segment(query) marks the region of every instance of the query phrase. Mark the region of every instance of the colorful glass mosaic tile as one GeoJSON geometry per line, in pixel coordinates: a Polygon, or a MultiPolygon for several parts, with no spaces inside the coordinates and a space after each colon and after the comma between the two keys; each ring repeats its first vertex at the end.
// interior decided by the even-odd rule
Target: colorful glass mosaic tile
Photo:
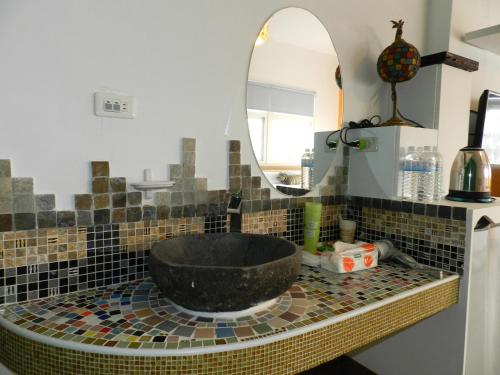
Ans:
{"type": "Polygon", "coordinates": [[[288,331],[347,313],[353,310],[435,281],[431,274],[406,269],[390,264],[384,264],[376,268],[349,274],[335,274],[322,270],[304,266],[296,283],[270,306],[247,315],[231,318],[207,317],[189,313],[175,305],[162,295],[152,281],[148,279],[29,302],[6,306],[1,318],[33,332],[54,338],[98,346],[138,349],[173,349],[203,347],[248,341],[288,331]]]}

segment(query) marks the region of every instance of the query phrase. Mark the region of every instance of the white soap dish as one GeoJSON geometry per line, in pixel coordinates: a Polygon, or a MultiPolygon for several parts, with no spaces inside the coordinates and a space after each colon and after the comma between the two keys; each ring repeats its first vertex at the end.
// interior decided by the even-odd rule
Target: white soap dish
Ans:
{"type": "Polygon", "coordinates": [[[146,181],[142,182],[138,182],[129,184],[135,189],[141,191],[160,190],[170,188],[175,185],[175,181],[146,181]]]}

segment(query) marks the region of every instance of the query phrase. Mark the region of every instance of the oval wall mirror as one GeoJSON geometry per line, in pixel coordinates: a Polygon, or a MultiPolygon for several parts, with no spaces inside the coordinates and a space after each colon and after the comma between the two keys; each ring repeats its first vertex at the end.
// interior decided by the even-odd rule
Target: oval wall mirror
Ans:
{"type": "Polygon", "coordinates": [[[323,179],[336,153],[326,147],[326,137],[333,131],[341,127],[342,119],[342,97],[340,71],[336,72],[339,65],[336,52],[328,32],[320,21],[312,13],[300,8],[285,8],[272,15],[261,29],[254,47],[249,68],[247,88],[247,105],[248,127],[254,154],[263,173],[271,184],[281,192],[291,195],[304,195],[323,179]]]}

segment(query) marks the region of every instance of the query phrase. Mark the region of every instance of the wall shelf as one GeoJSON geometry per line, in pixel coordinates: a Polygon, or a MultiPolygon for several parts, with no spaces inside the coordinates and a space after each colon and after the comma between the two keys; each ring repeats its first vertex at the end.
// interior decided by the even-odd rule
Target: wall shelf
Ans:
{"type": "Polygon", "coordinates": [[[500,25],[493,26],[466,33],[464,36],[464,41],[469,44],[491,52],[500,55],[500,25]]]}

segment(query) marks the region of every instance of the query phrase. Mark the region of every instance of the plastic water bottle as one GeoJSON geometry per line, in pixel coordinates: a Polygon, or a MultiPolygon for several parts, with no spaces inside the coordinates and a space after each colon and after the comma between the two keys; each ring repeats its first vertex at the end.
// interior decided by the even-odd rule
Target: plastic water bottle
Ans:
{"type": "Polygon", "coordinates": [[[315,161],[314,152],[314,148],[312,148],[310,154],[310,163],[309,168],[310,166],[309,183],[309,189],[312,189],[314,186],[314,163],[315,165],[314,159],[315,161]]]}
{"type": "Polygon", "coordinates": [[[441,200],[443,196],[442,187],[442,181],[443,175],[442,177],[443,165],[443,159],[437,148],[437,146],[432,147],[432,153],[433,153],[436,161],[434,179],[434,186],[433,199],[434,201],[441,200]]]}
{"type": "Polygon", "coordinates": [[[435,191],[435,187],[436,177],[439,166],[437,155],[433,150],[431,146],[425,146],[423,152],[421,156],[421,171],[418,178],[418,195],[417,199],[421,201],[430,201],[434,200],[435,191]]]}
{"type": "Polygon", "coordinates": [[[409,146],[408,150],[401,163],[402,177],[402,181],[401,194],[403,199],[413,200],[417,199],[417,189],[418,177],[420,165],[420,155],[421,151],[417,150],[414,146],[409,146]]]}
{"type": "Polygon", "coordinates": [[[311,181],[312,183],[313,169],[313,156],[310,149],[306,149],[302,157],[301,162],[301,188],[305,189],[310,190],[312,186],[311,181]]]}

